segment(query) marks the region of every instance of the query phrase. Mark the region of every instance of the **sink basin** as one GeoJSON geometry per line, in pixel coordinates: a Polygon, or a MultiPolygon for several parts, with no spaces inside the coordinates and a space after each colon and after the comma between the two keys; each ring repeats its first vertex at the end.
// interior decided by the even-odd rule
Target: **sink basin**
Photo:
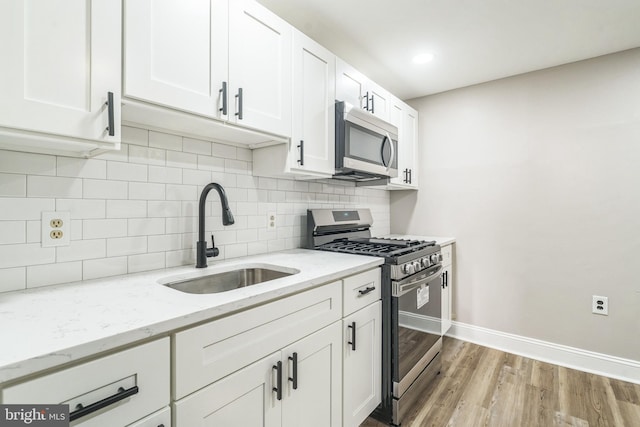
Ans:
{"type": "Polygon", "coordinates": [[[299,273],[297,270],[284,267],[268,266],[247,266],[244,267],[203,276],[175,278],[175,279],[162,284],[166,286],[183,292],[195,294],[206,294],[224,292],[265,282],[277,279],[299,273]]]}

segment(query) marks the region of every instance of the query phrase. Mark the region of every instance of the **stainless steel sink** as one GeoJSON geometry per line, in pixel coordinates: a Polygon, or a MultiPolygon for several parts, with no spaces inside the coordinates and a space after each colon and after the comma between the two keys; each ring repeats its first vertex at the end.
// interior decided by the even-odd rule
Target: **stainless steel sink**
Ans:
{"type": "Polygon", "coordinates": [[[198,294],[206,294],[224,292],[265,282],[277,279],[299,273],[298,270],[281,267],[274,268],[261,266],[262,267],[251,267],[241,268],[203,276],[193,277],[186,277],[164,283],[165,286],[187,293],[198,294]]]}

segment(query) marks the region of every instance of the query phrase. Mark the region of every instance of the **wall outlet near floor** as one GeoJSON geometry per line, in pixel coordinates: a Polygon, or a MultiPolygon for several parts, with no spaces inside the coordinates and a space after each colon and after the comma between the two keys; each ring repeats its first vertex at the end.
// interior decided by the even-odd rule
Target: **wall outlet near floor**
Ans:
{"type": "Polygon", "coordinates": [[[70,243],[70,212],[66,211],[44,211],[42,214],[42,221],[41,225],[42,235],[42,247],[47,247],[68,246],[70,243]]]}
{"type": "Polygon", "coordinates": [[[602,296],[592,295],[592,312],[595,314],[608,315],[608,297],[602,296]]]}
{"type": "Polygon", "coordinates": [[[270,230],[275,230],[276,228],[276,213],[274,212],[270,212],[268,213],[267,222],[267,229],[270,230]]]}

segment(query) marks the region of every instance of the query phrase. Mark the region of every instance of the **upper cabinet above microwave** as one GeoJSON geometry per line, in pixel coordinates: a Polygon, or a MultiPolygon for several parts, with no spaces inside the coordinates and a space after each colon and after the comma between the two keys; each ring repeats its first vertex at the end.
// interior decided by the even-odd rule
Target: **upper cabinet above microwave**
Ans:
{"type": "Polygon", "coordinates": [[[159,2],[151,0],[124,0],[124,120],[210,137],[217,140],[257,145],[273,141],[284,142],[291,134],[291,67],[292,27],[284,21],[253,0],[226,0],[159,2]]]}
{"type": "Polygon", "coordinates": [[[337,57],[336,64],[336,96],[337,100],[346,102],[352,105],[357,106],[384,120],[389,121],[390,110],[392,95],[351,66],[337,57]]]}
{"type": "Polygon", "coordinates": [[[21,0],[2,0],[0,4],[0,50],[3,56],[3,62],[0,68],[0,148],[86,157],[104,149],[120,149],[121,35],[121,3],[110,0],[25,2],[21,0]]]}

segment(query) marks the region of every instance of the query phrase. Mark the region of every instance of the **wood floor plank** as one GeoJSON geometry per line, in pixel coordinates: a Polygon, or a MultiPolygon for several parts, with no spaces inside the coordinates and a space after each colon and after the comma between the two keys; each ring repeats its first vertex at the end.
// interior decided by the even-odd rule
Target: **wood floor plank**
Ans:
{"type": "MultiPolygon", "coordinates": [[[[471,343],[445,337],[442,350],[443,369],[425,393],[424,399],[419,400],[410,410],[402,427],[553,427],[640,427],[640,385],[625,382],[570,369],[479,346],[471,343]]],[[[386,425],[369,418],[361,427],[383,427],[386,425]]]]}

